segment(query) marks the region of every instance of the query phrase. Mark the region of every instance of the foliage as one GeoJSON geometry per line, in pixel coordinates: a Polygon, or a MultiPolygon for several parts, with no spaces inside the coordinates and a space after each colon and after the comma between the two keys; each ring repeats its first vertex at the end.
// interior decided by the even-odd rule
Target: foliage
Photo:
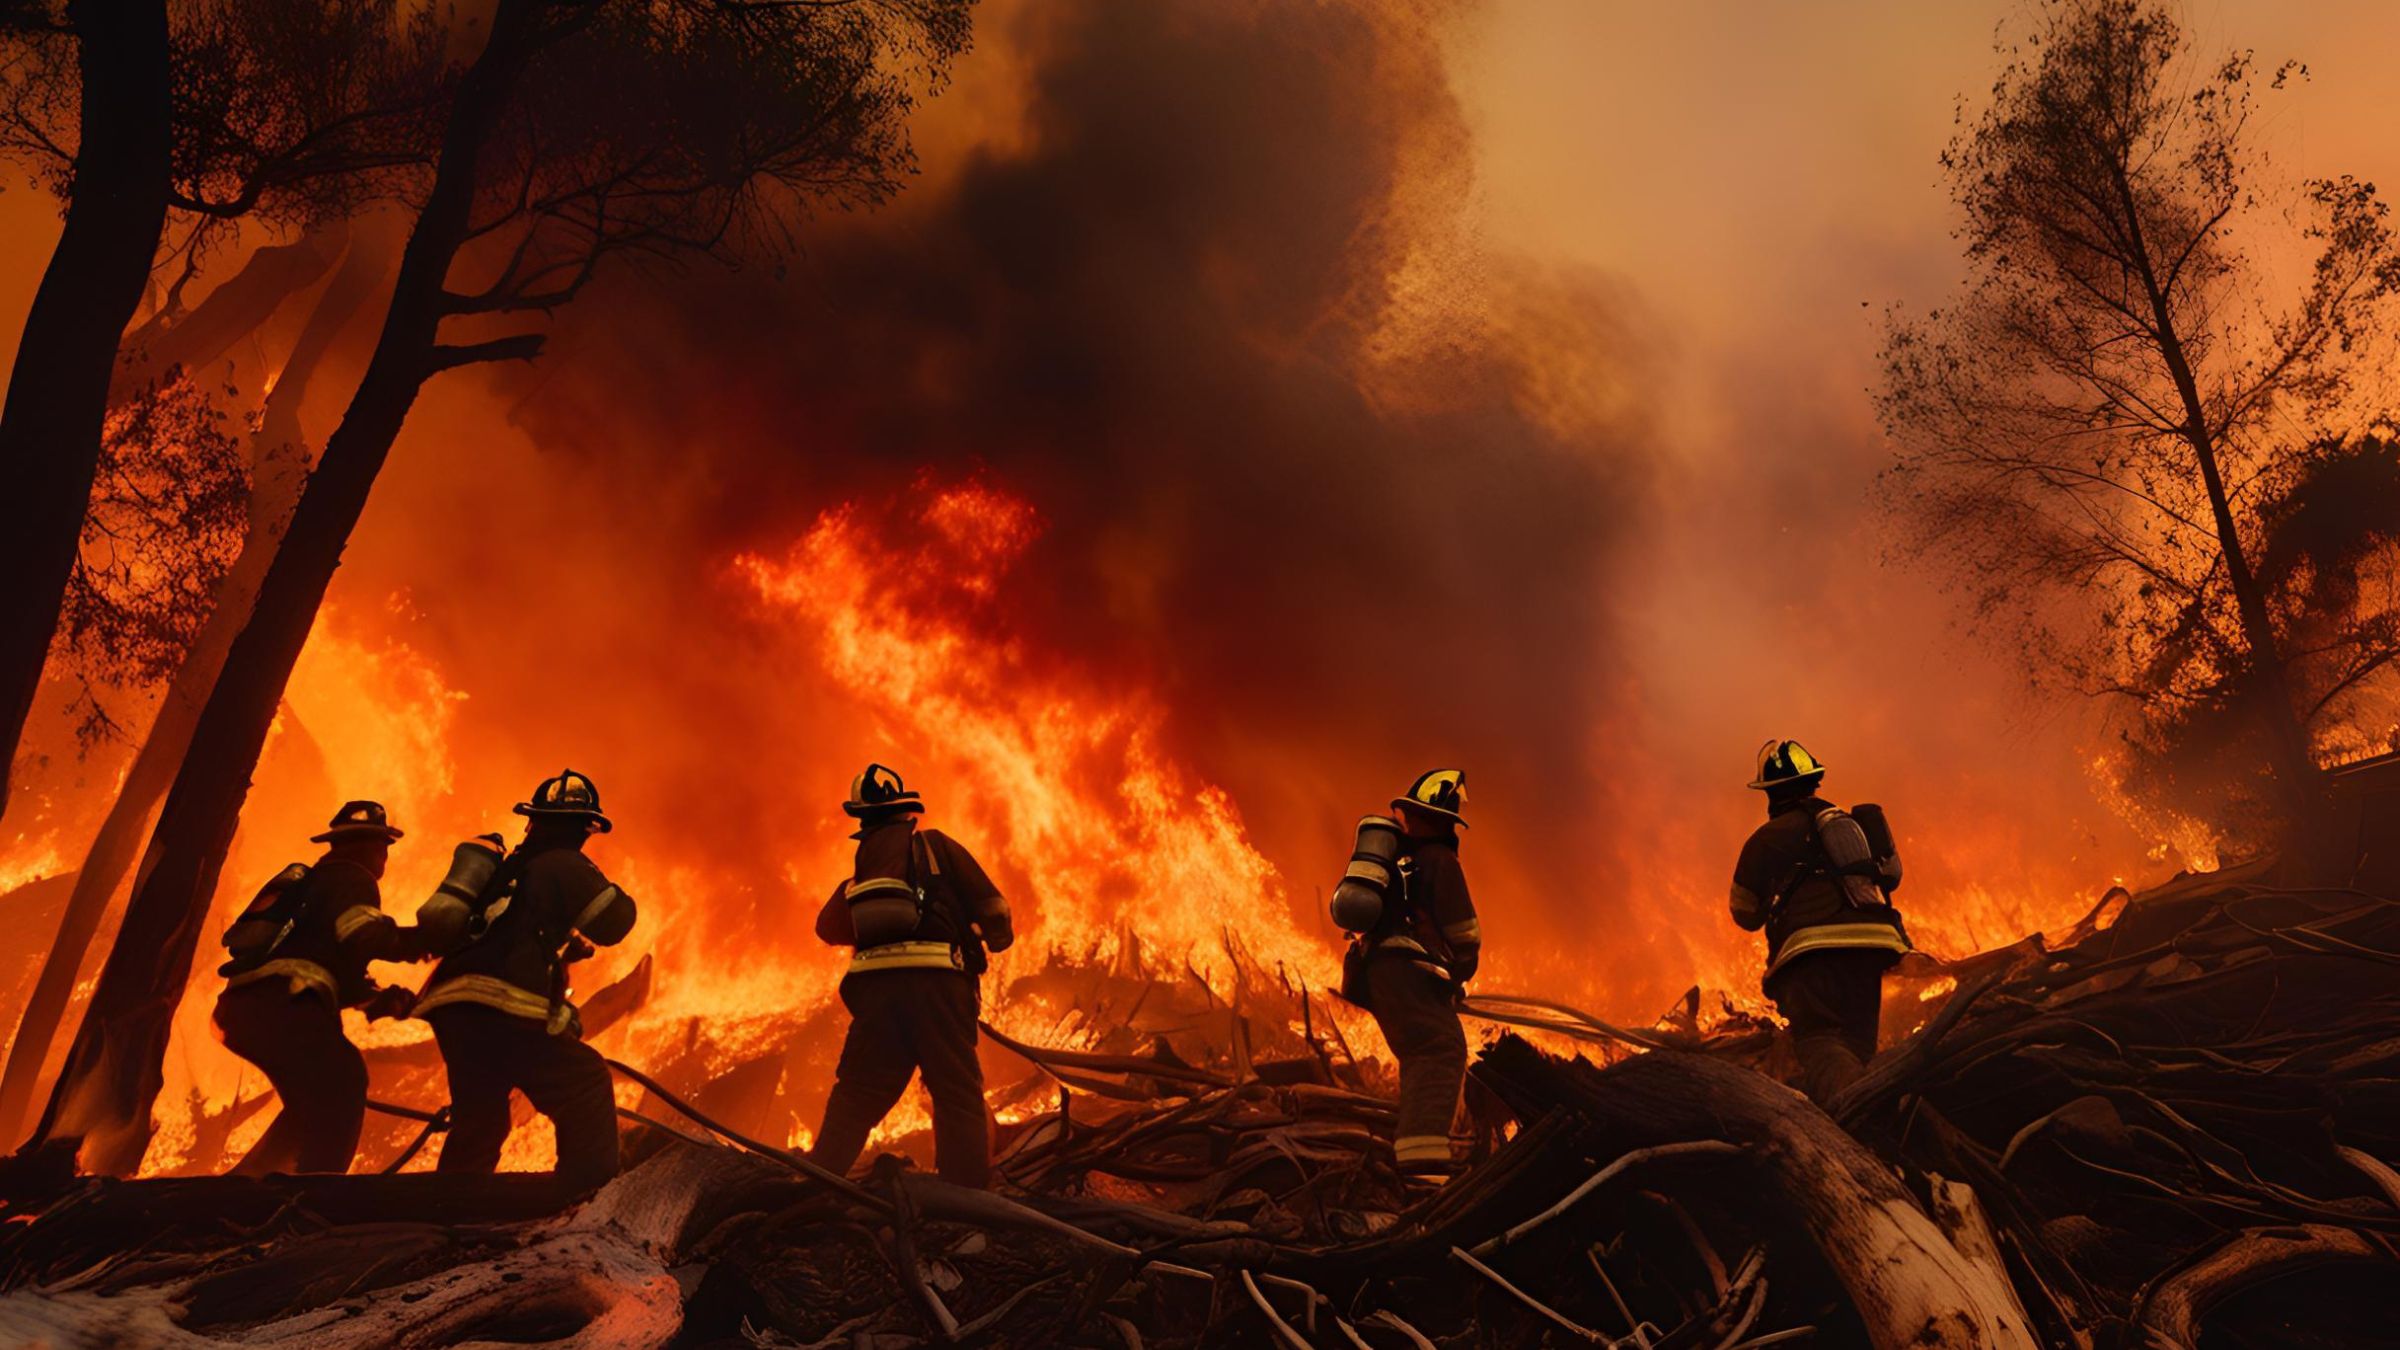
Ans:
{"type": "MultiPolygon", "coordinates": [[[[450,79],[448,36],[438,7],[390,0],[338,0],[321,4],[264,4],[251,0],[170,0],[173,219],[162,243],[163,261],[177,265],[162,302],[169,315],[180,312],[182,295],[215,249],[230,240],[229,223],[245,216],[288,227],[352,213],[372,201],[403,193],[431,156],[450,79]]],[[[0,156],[27,170],[41,187],[63,200],[71,194],[79,129],[77,49],[62,4],[23,0],[0,15],[0,156]]]]}
{"type": "MultiPolygon", "coordinates": [[[[812,207],[864,205],[888,198],[913,165],[904,130],[916,87],[938,81],[969,37],[967,0],[843,0],[805,6],[736,0],[625,0],[607,5],[550,5],[546,33],[487,149],[464,271],[488,279],[473,292],[449,295],[444,312],[453,316],[550,311],[573,298],[607,257],[658,262],[689,256],[774,255],[791,247],[790,228],[812,207]]],[[[499,344],[484,353],[517,357],[526,351],[499,344]]]]}
{"type": "Polygon", "coordinates": [[[85,691],[77,706],[86,743],[109,735],[113,724],[99,689],[149,686],[171,679],[207,616],[218,587],[231,567],[246,529],[250,481],[239,439],[227,430],[210,394],[179,373],[117,404],[106,423],[92,498],[84,522],[81,551],[62,604],[59,650],[85,691]]]}
{"type": "MultiPolygon", "coordinates": [[[[2371,186],[2345,177],[2307,182],[2280,213],[2263,204],[2254,185],[2265,158],[2248,136],[2259,89],[2249,52],[2202,63],[2166,9],[2147,0],[2070,0],[2052,5],[1997,78],[1989,107],[1956,137],[1941,161],[1961,213],[1968,282],[1952,305],[1917,318],[1896,314],[1887,332],[1878,408],[1898,456],[1883,482],[1904,554],[1943,563],[1969,594],[1978,625],[2024,656],[2038,686],[2119,696],[2130,742],[2160,763],[2208,746],[2220,776],[2257,772],[2279,724],[2295,747],[2330,719],[2356,715],[2364,683],[2392,661],[2391,622],[2372,586],[2350,585],[2348,609],[2321,609],[2335,578],[2275,522],[2323,519],[2300,506],[2348,473],[2347,457],[2389,453],[2353,430],[2372,424],[2380,359],[2389,352],[2391,297],[2400,275],[2386,208],[2371,186]]],[[[2334,570],[2355,579],[2369,559],[2351,551],[2334,570]]],[[[2305,72],[2286,65],[2271,86],[2305,72]]]]}

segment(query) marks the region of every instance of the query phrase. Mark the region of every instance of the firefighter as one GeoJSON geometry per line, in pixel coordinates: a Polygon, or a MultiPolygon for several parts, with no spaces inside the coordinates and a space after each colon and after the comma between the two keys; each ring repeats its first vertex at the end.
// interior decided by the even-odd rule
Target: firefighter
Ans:
{"type": "Polygon", "coordinates": [[[1394,1154],[1401,1171],[1439,1177],[1451,1171],[1449,1132],[1464,1080],[1468,1047],[1456,1007],[1479,964],[1481,935],[1458,853],[1465,793],[1463,771],[1443,768],[1420,775],[1405,795],[1392,799],[1392,817],[1370,816],[1362,820],[1351,867],[1331,901],[1336,923],[1356,934],[1345,962],[1343,992],[1371,1012],[1399,1065],[1399,1098],[1394,1154]]]}
{"type": "Polygon", "coordinates": [[[373,1018],[408,1014],[408,991],[378,987],[366,972],[369,960],[396,960],[408,954],[409,938],[381,908],[379,885],[391,846],[404,832],[389,825],[384,806],[364,800],[347,802],[310,842],[327,845],[315,864],[290,864],[266,885],[223,937],[231,956],[219,972],[229,977],[212,1016],[225,1047],[262,1071],[281,1099],[281,1110],[266,1132],[231,1171],[252,1177],[275,1172],[347,1172],[361,1135],[367,1090],[366,1064],[343,1030],[341,1009],[360,1006],[373,1018]]]}
{"type": "Polygon", "coordinates": [[[873,763],[855,778],[842,810],[858,822],[853,876],[837,885],[817,918],[816,933],[825,943],[854,949],[839,995],[852,1016],[811,1158],[834,1172],[848,1172],[872,1129],[896,1105],[914,1073],[921,1071],[932,1103],[937,1171],[943,1180],[976,1188],[989,1184],[989,1124],[976,1048],[980,981],[988,952],[1005,951],[1015,939],[1008,904],[967,849],[939,831],[918,828],[923,802],[892,770],[873,763]]]}
{"type": "Polygon", "coordinates": [[[1901,877],[1899,856],[1880,808],[1864,804],[1846,811],[1818,795],[1826,767],[1796,741],[1778,739],[1761,746],[1751,787],[1767,795],[1768,820],[1751,835],[1739,855],[1730,893],[1731,916],[1744,930],[1766,929],[1768,961],[1763,987],[1789,1022],[1806,1095],[1822,1106],[1859,1077],[1878,1049],[1882,973],[1911,949],[1899,914],[1888,899],[1901,877]]]}
{"type": "Polygon", "coordinates": [[[580,1022],[568,997],[567,968],[599,945],[614,945],[628,936],[636,920],[636,903],[582,852],[589,837],[612,830],[593,780],[568,768],[542,784],[513,810],[529,819],[522,840],[480,885],[462,891],[448,883],[419,909],[418,925],[444,955],[417,1000],[416,1011],[434,1030],[449,1081],[451,1121],[437,1164],[441,1172],[494,1172],[511,1126],[509,1092],[519,1090],[555,1127],[557,1176],[578,1190],[597,1188],[620,1169],[611,1075],[600,1055],[581,1041],[580,1022]]]}

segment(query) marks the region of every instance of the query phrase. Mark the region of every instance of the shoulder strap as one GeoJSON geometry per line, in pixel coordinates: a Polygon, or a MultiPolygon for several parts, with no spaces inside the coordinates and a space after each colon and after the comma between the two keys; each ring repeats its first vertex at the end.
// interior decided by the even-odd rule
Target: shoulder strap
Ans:
{"type": "Polygon", "coordinates": [[[493,924],[504,922],[517,907],[512,904],[503,906],[499,914],[494,915],[491,910],[506,898],[512,896],[522,877],[531,855],[520,849],[505,857],[477,898],[469,917],[469,936],[463,946],[472,945],[490,934],[493,924]]]}
{"type": "Polygon", "coordinates": [[[953,889],[945,883],[936,885],[920,883],[913,874],[920,846],[928,882],[939,882],[943,875],[934,843],[935,831],[920,830],[913,834],[911,853],[912,883],[920,897],[920,914],[937,903],[946,909],[961,946],[972,948],[975,940],[971,917],[953,889]]]}
{"type": "Polygon", "coordinates": [[[948,888],[934,886],[928,883],[938,880],[942,874],[929,831],[912,831],[909,855],[909,883],[918,896],[920,919],[928,908],[939,901],[937,891],[946,894],[948,888]],[[923,878],[918,873],[920,858],[924,869],[923,878]]]}

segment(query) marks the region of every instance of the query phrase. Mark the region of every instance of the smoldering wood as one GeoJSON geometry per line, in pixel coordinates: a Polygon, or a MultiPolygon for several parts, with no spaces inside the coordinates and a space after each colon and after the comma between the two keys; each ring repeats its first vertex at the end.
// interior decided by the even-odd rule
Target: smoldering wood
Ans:
{"type": "MultiPolygon", "coordinates": [[[[167,1345],[412,1343],[569,1338],[579,1344],[1455,1347],[1567,1341],[1669,1350],[1786,1344],[2125,1346],[2335,1345],[2373,1335],[2393,1317],[2400,1078],[2400,905],[2355,891],[2282,889],[2240,871],[2118,899],[2062,936],[1895,973],[1891,999],[1916,1024],[1828,1114],[1763,1072],[1785,1061],[1764,1023],[1739,1015],[1704,1025],[1697,999],[1635,1049],[1570,1009],[1495,997],[1493,1010],[1556,1021],[1537,1047],[1513,1027],[1488,1039],[1472,1068],[1484,1110],[1506,1114],[1489,1154],[1437,1189],[1393,1168],[1388,1065],[1310,1049],[1337,1025],[1297,987],[1250,967],[1230,1002],[1175,978],[1061,962],[1023,977],[1006,995],[1058,1009],[1059,1028],[1105,1028],[1058,1050],[1022,1024],[1003,1038],[1030,1077],[994,1090],[1015,1112],[996,1138],[997,1193],[962,1191],[887,1158],[865,1184],[830,1185],[760,1128],[709,1119],[696,1090],[739,1058],[693,1049],[641,1109],[675,1131],[628,1124],[629,1172],[592,1199],[563,1197],[539,1174],[474,1181],[421,1173],[304,1178],[1,1182],[0,1332],[90,1344],[114,1336],[167,1345]]],[[[815,1024],[795,1016],[784,1053],[799,1064],[815,1024]]]]}

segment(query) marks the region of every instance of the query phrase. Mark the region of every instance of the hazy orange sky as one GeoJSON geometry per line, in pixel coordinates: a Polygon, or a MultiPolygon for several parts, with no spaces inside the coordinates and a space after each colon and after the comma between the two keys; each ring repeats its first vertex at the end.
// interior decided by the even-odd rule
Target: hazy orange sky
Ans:
{"type": "MultiPolygon", "coordinates": [[[[1853,776],[1835,775],[1843,792],[1871,793],[1897,776],[1958,806],[2107,829],[2085,794],[2059,791],[2083,777],[2072,754],[2089,708],[2034,705],[2011,672],[1960,630],[1933,582],[1884,565],[1871,479],[1889,460],[1867,398],[1886,305],[1939,303],[1961,276],[1953,213],[1937,167],[1962,98],[1978,107],[1998,66],[1993,37],[2034,10],[2022,4],[1884,2],[1589,4],[1568,0],[1500,0],[1472,8],[1456,25],[1454,74],[1476,136],[1478,230],[1491,245],[1612,278],[1659,350],[1652,369],[1669,508],[1655,524],[1666,557],[1655,592],[1637,602],[1652,765],[1690,778],[1692,793],[1730,781],[1750,745],[1770,734],[1799,735],[1853,776]],[[1792,680],[1795,666],[1830,677],[1792,680]],[[1720,714],[1740,709],[1738,734],[1720,714]]],[[[2182,9],[2196,52],[2252,48],[2263,71],[2298,57],[2312,78],[2262,97],[2255,130],[2282,180],[2345,172],[2388,184],[2400,179],[2390,65],[2400,54],[2400,6],[2371,3],[2195,3],[2182,9]]]]}

